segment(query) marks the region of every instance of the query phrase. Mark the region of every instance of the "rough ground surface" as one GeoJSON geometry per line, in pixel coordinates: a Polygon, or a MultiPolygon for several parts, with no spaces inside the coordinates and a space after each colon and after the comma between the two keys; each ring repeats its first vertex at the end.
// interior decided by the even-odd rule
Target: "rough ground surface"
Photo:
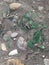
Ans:
{"type": "MultiPolygon", "coordinates": [[[[37,55],[33,56],[34,55],[34,51],[32,55],[29,56],[30,59],[29,60],[25,60],[25,56],[27,52],[32,52],[32,50],[31,49],[28,49],[28,50],[23,52],[23,51],[21,51],[18,49],[19,53],[18,55],[15,56],[12,56],[10,57],[8,56],[9,51],[10,51],[14,49],[17,47],[15,46],[16,45],[16,41],[11,40],[9,42],[11,44],[10,50],[9,48],[7,52],[4,52],[0,50],[0,65],[7,65],[6,62],[8,58],[18,58],[21,59],[25,63],[25,65],[44,65],[44,63],[43,60],[45,60],[42,58],[42,55],[45,55],[46,56],[46,58],[49,58],[49,0],[0,0],[0,17],[2,17],[2,15],[1,14],[3,10],[5,10],[5,9],[1,9],[4,8],[4,6],[2,6],[4,2],[5,3],[6,2],[8,4],[12,2],[19,2],[22,3],[23,5],[22,7],[15,11],[14,11],[11,14],[16,14],[17,12],[18,16],[22,16],[25,12],[32,10],[32,11],[35,11],[41,13],[42,16],[41,16],[41,18],[40,17],[37,19],[36,20],[45,23],[47,25],[47,28],[45,34],[47,36],[47,41],[46,41],[47,43],[44,44],[48,46],[46,49],[48,49],[48,51],[41,51],[39,50],[37,52],[39,52],[39,54],[37,54],[37,55]],[[43,8],[41,11],[39,10],[39,6],[42,6],[43,8]],[[33,56],[31,59],[30,56],[33,56]],[[7,2],[6,1],[7,1],[7,2]],[[40,51],[40,52],[39,52],[40,51]]],[[[6,27],[5,28],[6,30],[12,30],[12,31],[15,31],[14,29],[10,29],[10,26],[12,26],[13,24],[10,20],[7,19],[4,20],[4,24],[6,27]]],[[[20,30],[18,28],[15,30],[21,33],[21,35],[26,39],[27,38],[27,34],[26,34],[20,30]],[[25,36],[24,36],[25,35],[25,36]]],[[[0,40],[1,42],[5,42],[6,43],[2,38],[2,35],[0,35],[0,40]]],[[[31,35],[30,36],[31,37],[31,35]]],[[[5,7],[6,8],[6,7],[5,7]]],[[[5,31],[4,31],[5,32],[5,31]]],[[[49,65],[49,64],[48,65],[49,65]]]]}

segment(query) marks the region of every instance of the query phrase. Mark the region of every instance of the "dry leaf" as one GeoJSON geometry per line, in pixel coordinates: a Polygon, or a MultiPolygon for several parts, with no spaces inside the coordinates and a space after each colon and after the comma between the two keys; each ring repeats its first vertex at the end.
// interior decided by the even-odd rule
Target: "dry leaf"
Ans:
{"type": "Polygon", "coordinates": [[[10,59],[7,61],[7,65],[11,65],[9,64],[16,65],[25,65],[20,61],[22,60],[16,59],[10,59]]]}

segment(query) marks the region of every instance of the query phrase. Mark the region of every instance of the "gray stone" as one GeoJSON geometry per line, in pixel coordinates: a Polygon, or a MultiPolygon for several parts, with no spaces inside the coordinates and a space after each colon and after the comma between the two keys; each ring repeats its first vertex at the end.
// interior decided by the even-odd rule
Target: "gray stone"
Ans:
{"type": "Polygon", "coordinates": [[[17,40],[17,45],[19,49],[24,50],[26,50],[27,46],[27,43],[23,37],[19,37],[18,42],[17,40]]]}
{"type": "Polygon", "coordinates": [[[44,59],[44,63],[45,65],[49,65],[49,59],[44,59]]]}

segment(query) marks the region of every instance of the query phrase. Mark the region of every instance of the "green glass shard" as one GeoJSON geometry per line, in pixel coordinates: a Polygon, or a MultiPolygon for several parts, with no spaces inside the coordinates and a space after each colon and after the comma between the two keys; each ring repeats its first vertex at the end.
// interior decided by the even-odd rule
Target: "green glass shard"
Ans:
{"type": "Polygon", "coordinates": [[[41,25],[43,29],[48,27],[44,24],[43,24],[41,25]]]}
{"type": "Polygon", "coordinates": [[[28,19],[28,20],[33,18],[33,19],[38,17],[42,15],[38,12],[29,12],[25,14],[24,17],[24,18],[28,19]]]}
{"type": "Polygon", "coordinates": [[[26,30],[26,27],[21,27],[22,30],[26,30]]]}
{"type": "Polygon", "coordinates": [[[6,47],[9,48],[10,48],[10,42],[7,42],[6,47]]]}
{"type": "Polygon", "coordinates": [[[37,31],[36,31],[33,36],[33,39],[34,43],[38,43],[40,41],[40,37],[42,34],[42,29],[37,31]]]}
{"type": "Polygon", "coordinates": [[[33,48],[33,44],[32,41],[29,41],[28,43],[28,47],[33,48]]]}
{"type": "Polygon", "coordinates": [[[33,23],[32,19],[31,21],[30,19],[29,24],[32,25],[33,23]]]}
{"type": "Polygon", "coordinates": [[[32,16],[33,20],[34,18],[38,18],[41,14],[38,12],[32,12],[32,16]]]}
{"type": "Polygon", "coordinates": [[[35,29],[39,27],[39,24],[37,23],[33,23],[31,26],[31,28],[35,29]]]}
{"type": "Polygon", "coordinates": [[[29,14],[27,12],[24,16],[24,18],[29,18],[29,14]]]}
{"type": "Polygon", "coordinates": [[[29,41],[28,43],[28,47],[34,50],[35,51],[37,51],[37,49],[34,45],[33,41],[29,41]]]}
{"type": "Polygon", "coordinates": [[[17,22],[18,22],[18,25],[21,25],[21,21],[22,22],[20,18],[17,22]]]}
{"type": "Polygon", "coordinates": [[[43,46],[41,46],[37,48],[44,49],[45,49],[45,46],[41,45],[43,46]]]}
{"type": "Polygon", "coordinates": [[[27,12],[24,16],[24,18],[28,20],[28,21],[31,20],[32,20],[31,15],[28,13],[27,12]]]}
{"type": "Polygon", "coordinates": [[[41,43],[45,42],[46,38],[44,35],[42,35],[40,40],[41,42],[41,43]]]}

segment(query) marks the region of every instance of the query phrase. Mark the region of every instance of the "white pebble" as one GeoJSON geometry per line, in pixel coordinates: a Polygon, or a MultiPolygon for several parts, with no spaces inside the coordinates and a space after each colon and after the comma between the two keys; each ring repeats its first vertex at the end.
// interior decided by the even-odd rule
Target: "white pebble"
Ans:
{"type": "Polygon", "coordinates": [[[42,55],[43,58],[45,58],[45,55],[42,55]]]}
{"type": "Polygon", "coordinates": [[[42,11],[40,10],[43,10],[43,6],[39,6],[38,9],[38,10],[42,11]]]}
{"type": "Polygon", "coordinates": [[[13,32],[11,35],[12,38],[16,37],[18,34],[17,32],[13,32]]]}
{"type": "Polygon", "coordinates": [[[9,56],[18,54],[18,53],[17,49],[13,49],[15,50],[10,51],[9,55],[8,53],[9,56]]]}

